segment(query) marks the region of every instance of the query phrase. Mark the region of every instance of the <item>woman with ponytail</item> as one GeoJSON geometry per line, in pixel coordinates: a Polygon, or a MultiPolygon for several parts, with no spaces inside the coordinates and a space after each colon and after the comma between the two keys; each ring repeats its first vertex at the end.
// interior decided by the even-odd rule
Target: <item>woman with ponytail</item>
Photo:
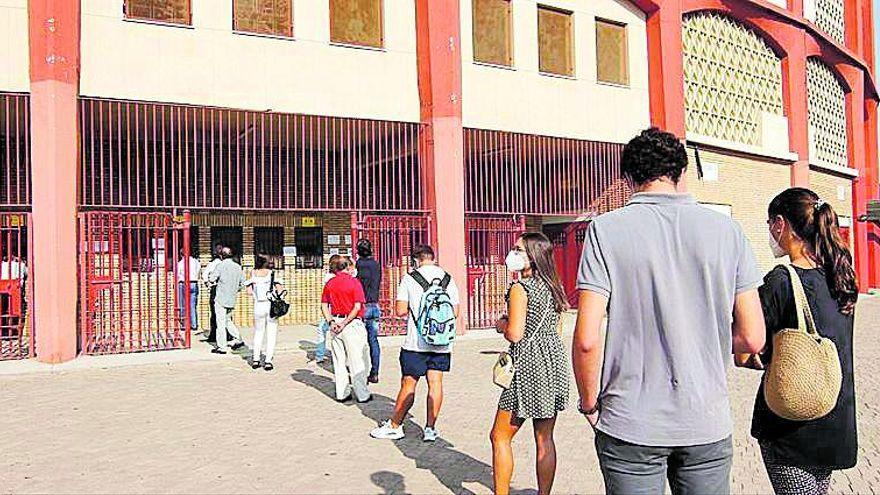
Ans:
{"type": "MultiPolygon", "coordinates": [[[[802,188],[793,188],[780,193],[770,204],[768,210],[769,244],[776,258],[787,256],[802,281],[819,333],[834,342],[837,348],[843,376],[841,391],[835,408],[827,416],[811,421],[800,422],[783,419],[772,412],[765,401],[762,384],[757,393],[752,425],[752,434],[758,441],[770,480],[776,494],[826,494],[833,470],[850,468],[856,464],[857,441],[853,370],[853,323],[858,291],[851,255],[840,233],[837,216],[832,207],[813,192],[802,188]]],[[[790,276],[785,266],[778,266],[766,276],[760,292],[767,332],[767,346],[762,354],[750,357],[747,366],[761,368],[773,358],[772,338],[775,333],[785,328],[797,328],[798,322],[790,276]]]]}

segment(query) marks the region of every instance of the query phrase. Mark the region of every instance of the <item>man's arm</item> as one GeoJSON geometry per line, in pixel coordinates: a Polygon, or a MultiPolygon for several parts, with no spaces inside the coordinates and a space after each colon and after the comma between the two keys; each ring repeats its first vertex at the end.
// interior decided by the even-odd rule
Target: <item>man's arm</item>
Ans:
{"type": "Polygon", "coordinates": [[[581,290],[579,294],[578,312],[572,347],[572,360],[581,407],[585,410],[593,410],[598,405],[599,377],[602,356],[601,326],[606,313],[609,298],[598,293],[587,290],[581,290]]]}
{"type": "Polygon", "coordinates": [[[321,306],[322,314],[324,318],[328,323],[333,321],[333,317],[330,305],[329,303],[324,302],[321,306]]]}
{"type": "Polygon", "coordinates": [[[757,288],[738,293],[734,303],[732,331],[733,343],[732,353],[743,354],[759,354],[763,349],[766,342],[766,331],[762,308],[757,288]]]}
{"type": "Polygon", "coordinates": [[[355,302],[352,311],[340,322],[333,323],[330,328],[337,334],[344,330],[347,325],[357,317],[364,305],[360,302],[355,302]]]}

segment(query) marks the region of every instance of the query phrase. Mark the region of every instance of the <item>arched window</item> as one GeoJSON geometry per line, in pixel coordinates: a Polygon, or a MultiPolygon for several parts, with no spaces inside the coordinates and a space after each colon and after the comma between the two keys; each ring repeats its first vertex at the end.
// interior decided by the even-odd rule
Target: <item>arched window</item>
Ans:
{"type": "Polygon", "coordinates": [[[748,28],[727,16],[712,12],[702,12],[686,16],[683,21],[683,42],[686,125],[689,132],[720,139],[761,147],[762,123],[766,114],[783,116],[782,76],[781,61],[763,39],[748,28]]]}
{"type": "Polygon", "coordinates": [[[806,70],[807,76],[808,118],[810,163],[820,165],[848,167],[846,106],[844,89],[829,67],[816,58],[809,58],[807,62],[806,70]]]}

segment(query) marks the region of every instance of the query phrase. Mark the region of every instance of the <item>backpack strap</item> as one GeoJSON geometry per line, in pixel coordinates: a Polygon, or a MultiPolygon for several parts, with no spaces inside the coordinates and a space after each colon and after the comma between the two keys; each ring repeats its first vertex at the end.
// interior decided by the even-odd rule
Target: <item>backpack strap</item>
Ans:
{"type": "Polygon", "coordinates": [[[442,279],[440,285],[444,290],[446,290],[451,282],[451,277],[449,273],[446,273],[442,279]]]}
{"type": "Polygon", "coordinates": [[[430,288],[431,284],[425,279],[423,275],[416,270],[413,271],[408,274],[422,287],[423,291],[427,291],[430,288]]]}

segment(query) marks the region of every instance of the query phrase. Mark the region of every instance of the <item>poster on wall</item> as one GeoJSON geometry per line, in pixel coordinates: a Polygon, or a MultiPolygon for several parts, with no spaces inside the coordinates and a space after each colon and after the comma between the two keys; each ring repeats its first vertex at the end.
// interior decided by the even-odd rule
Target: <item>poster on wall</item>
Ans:
{"type": "Polygon", "coordinates": [[[284,246],[283,249],[283,256],[297,256],[297,251],[295,246],[284,246]]]}
{"type": "Polygon", "coordinates": [[[331,256],[340,254],[340,249],[338,248],[330,248],[329,252],[331,256]]]}
{"type": "Polygon", "coordinates": [[[352,241],[352,239],[351,235],[345,235],[344,239],[345,239],[344,243],[347,245],[351,245],[352,241]]]}
{"type": "Polygon", "coordinates": [[[328,245],[333,245],[333,246],[341,244],[340,243],[341,239],[340,235],[328,235],[327,240],[328,238],[328,245]]]}

